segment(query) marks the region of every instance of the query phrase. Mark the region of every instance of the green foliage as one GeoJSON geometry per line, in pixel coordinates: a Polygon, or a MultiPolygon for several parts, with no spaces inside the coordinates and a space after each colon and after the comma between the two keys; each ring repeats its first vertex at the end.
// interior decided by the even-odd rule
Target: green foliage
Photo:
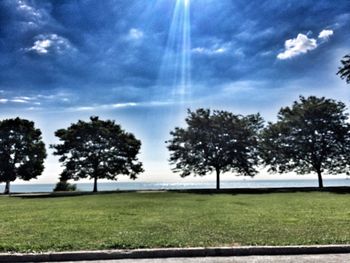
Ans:
{"type": "Polygon", "coordinates": [[[339,72],[338,70],[337,75],[340,75],[341,78],[346,80],[347,83],[350,83],[350,55],[346,55],[341,61],[342,65],[343,66],[339,67],[339,72]]]}
{"type": "Polygon", "coordinates": [[[212,195],[187,193],[162,192],[144,193],[121,193],[84,196],[45,198],[30,198],[0,197],[0,210],[5,212],[0,213],[0,251],[26,252],[31,251],[50,251],[100,249],[179,247],[198,247],[244,245],[305,245],[328,244],[350,244],[349,206],[350,198],[349,194],[337,194],[323,192],[252,194],[222,194],[212,195]]]}
{"type": "Polygon", "coordinates": [[[59,181],[56,185],[54,189],[53,190],[54,192],[67,191],[76,191],[77,189],[76,185],[75,184],[71,184],[66,181],[59,181]]]}
{"type": "Polygon", "coordinates": [[[349,157],[350,151],[349,145],[350,139],[350,127],[347,121],[348,115],[344,104],[330,99],[320,98],[312,96],[305,98],[301,96],[299,101],[295,101],[292,107],[282,108],[278,114],[278,121],[275,123],[269,123],[262,133],[261,148],[261,156],[270,171],[282,173],[294,171],[300,174],[306,174],[312,172],[318,173],[320,187],[323,187],[321,174],[325,171],[329,173],[335,173],[348,172],[349,157]]]}
{"type": "Polygon", "coordinates": [[[13,119],[7,119],[0,121],[0,182],[6,182],[5,193],[9,193],[10,189],[9,190],[10,182],[14,181],[18,178],[27,181],[31,179],[36,178],[43,172],[44,167],[43,163],[46,155],[45,145],[42,140],[41,131],[35,128],[33,122],[23,119],[17,118],[13,119]]]}
{"type": "MultiPolygon", "coordinates": [[[[214,111],[211,113],[209,109],[199,109],[194,112],[188,111],[188,117],[186,118],[187,128],[176,128],[171,133],[173,138],[167,142],[169,151],[171,152],[170,163],[175,165],[174,172],[181,172],[182,177],[188,176],[192,173],[202,176],[210,172],[216,171],[218,181],[220,173],[230,171],[249,176],[254,176],[257,172],[255,167],[258,163],[257,138],[257,134],[262,125],[263,121],[259,114],[246,116],[236,115],[226,111],[214,111]]],[[[217,188],[219,188],[219,181],[217,183],[217,188]]]]}
{"type": "Polygon", "coordinates": [[[143,172],[142,163],[138,161],[137,156],[141,146],[141,142],[135,138],[133,134],[125,132],[121,127],[111,120],[104,121],[97,118],[99,117],[91,117],[89,122],[79,121],[75,124],[72,124],[69,128],[57,130],[55,133],[62,143],[50,146],[55,149],[54,155],[61,155],[59,161],[63,163],[65,168],[61,176],[64,180],[72,179],[77,180],[81,178],[89,178],[94,179],[94,191],[97,191],[97,179],[105,179],[116,180],[119,174],[127,175],[132,179],[136,179],[137,174],[143,172]]]}

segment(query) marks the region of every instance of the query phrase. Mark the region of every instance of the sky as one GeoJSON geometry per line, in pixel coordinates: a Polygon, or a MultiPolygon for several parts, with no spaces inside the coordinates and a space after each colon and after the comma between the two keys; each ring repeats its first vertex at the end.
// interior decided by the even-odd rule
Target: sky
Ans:
{"type": "MultiPolygon", "coordinates": [[[[280,107],[289,105],[301,95],[325,96],[350,104],[350,87],[336,75],[342,57],[350,52],[350,5],[348,0],[326,1],[301,0],[297,1],[285,0],[266,1],[262,0],[127,0],[61,0],[0,0],[0,119],[18,117],[34,120],[36,126],[42,130],[46,146],[58,142],[54,135],[55,130],[66,127],[80,119],[88,120],[89,116],[98,116],[102,119],[113,119],[126,130],[134,133],[142,142],[140,159],[144,164],[145,172],[139,176],[139,181],[183,182],[178,174],[173,174],[168,163],[169,155],[164,142],[170,138],[169,131],[184,124],[187,109],[207,108],[232,111],[237,114],[247,114],[260,112],[266,121],[274,121],[280,107]]],[[[49,156],[45,163],[46,168],[42,176],[31,183],[55,183],[62,168],[48,148],[49,156]]],[[[198,179],[190,178],[185,180],[212,180],[213,176],[198,179]]],[[[233,179],[235,175],[227,174],[222,179],[233,179]]]]}

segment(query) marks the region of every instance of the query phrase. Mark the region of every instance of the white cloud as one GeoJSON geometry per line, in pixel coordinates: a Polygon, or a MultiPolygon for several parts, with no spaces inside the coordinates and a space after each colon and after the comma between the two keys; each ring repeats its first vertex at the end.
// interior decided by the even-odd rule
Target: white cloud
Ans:
{"type": "Polygon", "coordinates": [[[35,95],[35,96],[29,98],[31,98],[37,100],[57,101],[61,101],[66,102],[70,101],[71,94],[63,92],[58,92],[58,93],[46,95],[42,94],[35,95]]]}
{"type": "Polygon", "coordinates": [[[32,1],[26,0],[11,0],[15,5],[15,7],[17,11],[16,16],[17,14],[20,18],[18,28],[19,31],[24,31],[29,30],[38,29],[45,24],[48,20],[50,16],[45,8],[38,8],[36,3],[32,1]]]}
{"type": "Polygon", "coordinates": [[[127,38],[130,40],[139,40],[143,38],[144,36],[144,32],[140,30],[135,28],[131,28],[129,31],[127,38]]]}
{"type": "Polygon", "coordinates": [[[194,53],[201,54],[212,55],[216,54],[225,53],[227,50],[224,48],[216,48],[216,49],[200,47],[196,47],[198,48],[193,48],[192,51],[194,53]]]}
{"type": "Polygon", "coordinates": [[[25,49],[28,51],[33,51],[37,53],[37,54],[44,55],[49,53],[49,51],[54,51],[58,53],[61,53],[70,48],[71,48],[71,44],[70,43],[66,38],[59,36],[56,34],[47,34],[45,35],[38,35],[32,47],[25,49]]]}
{"type": "Polygon", "coordinates": [[[310,38],[309,39],[306,35],[299,33],[301,34],[298,34],[297,38],[285,40],[285,48],[284,52],[278,54],[277,57],[278,59],[283,60],[287,59],[303,54],[307,53],[307,52],[317,48],[318,45],[316,39],[310,38]]]}
{"type": "Polygon", "coordinates": [[[226,42],[228,43],[219,44],[215,44],[208,48],[206,47],[197,47],[192,49],[192,52],[197,54],[212,55],[217,55],[227,53],[231,48],[231,42],[226,42]]]}
{"type": "Polygon", "coordinates": [[[42,110],[42,108],[38,107],[30,107],[28,108],[27,109],[27,110],[32,111],[42,110]]]}
{"type": "Polygon", "coordinates": [[[35,99],[33,97],[23,96],[17,96],[19,97],[15,97],[14,99],[23,100],[29,101],[35,99]]]}
{"type": "Polygon", "coordinates": [[[31,50],[35,50],[36,52],[40,54],[44,54],[48,53],[48,48],[52,45],[52,41],[48,39],[44,40],[39,40],[35,41],[33,46],[32,46],[31,50]]]}
{"type": "Polygon", "coordinates": [[[10,100],[11,102],[18,103],[29,103],[29,101],[28,100],[20,99],[14,99],[10,100]]]}
{"type": "Polygon", "coordinates": [[[147,102],[130,102],[111,104],[104,104],[89,106],[81,106],[66,108],[67,111],[88,111],[105,110],[109,110],[125,108],[136,107],[160,107],[175,104],[178,102],[172,101],[149,101],[147,102]]]}
{"type": "Polygon", "coordinates": [[[49,103],[49,104],[57,102],[62,102],[66,103],[70,101],[69,97],[71,95],[63,92],[58,93],[45,95],[41,94],[25,96],[12,96],[4,97],[0,98],[0,104],[10,103],[25,104],[33,106],[40,106],[40,105],[49,103]]]}
{"type": "Polygon", "coordinates": [[[334,32],[333,30],[329,30],[325,29],[326,30],[322,30],[319,34],[318,38],[321,39],[328,40],[330,37],[331,36],[335,33],[334,32]]]}
{"type": "Polygon", "coordinates": [[[18,96],[13,98],[9,101],[16,103],[31,103],[33,100],[37,100],[33,97],[23,96],[18,96]]]}
{"type": "Polygon", "coordinates": [[[313,33],[309,33],[306,35],[299,33],[297,37],[298,38],[290,39],[285,41],[285,50],[277,55],[277,59],[283,60],[287,59],[303,54],[307,53],[307,52],[315,49],[321,44],[328,40],[334,33],[334,31],[330,29],[325,29],[320,32],[318,36],[318,40],[311,38],[307,36],[313,33]]]}
{"type": "Polygon", "coordinates": [[[134,102],[128,102],[126,103],[107,104],[96,105],[92,106],[82,106],[74,107],[67,109],[70,111],[83,111],[102,110],[107,110],[123,108],[138,106],[141,104],[134,102]]]}
{"type": "Polygon", "coordinates": [[[0,103],[6,103],[10,102],[17,103],[29,103],[31,100],[31,98],[22,96],[18,96],[20,97],[6,98],[2,98],[0,99],[0,103]]]}
{"type": "Polygon", "coordinates": [[[91,111],[96,109],[96,107],[86,106],[88,107],[83,106],[81,107],[77,107],[73,109],[76,111],[91,111]]]}
{"type": "Polygon", "coordinates": [[[26,3],[24,0],[18,0],[17,3],[17,9],[22,12],[29,15],[30,16],[37,18],[41,18],[42,16],[40,12],[26,3]]]}
{"type": "Polygon", "coordinates": [[[263,81],[256,81],[250,80],[246,80],[244,81],[235,81],[224,84],[219,86],[218,88],[222,90],[224,93],[225,94],[233,94],[240,93],[238,94],[253,92],[251,91],[256,91],[257,89],[261,89],[265,85],[267,84],[263,81]]]}
{"type": "Polygon", "coordinates": [[[118,108],[131,107],[139,105],[137,104],[139,103],[130,102],[128,103],[119,103],[111,105],[113,108],[118,108]]]}

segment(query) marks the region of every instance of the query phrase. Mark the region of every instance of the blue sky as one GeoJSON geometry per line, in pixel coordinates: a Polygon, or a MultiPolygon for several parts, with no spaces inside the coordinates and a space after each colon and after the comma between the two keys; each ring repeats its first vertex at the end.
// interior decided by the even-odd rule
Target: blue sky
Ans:
{"type": "MultiPolygon", "coordinates": [[[[336,76],[340,58],[350,52],[350,5],[348,0],[326,1],[302,0],[298,1],[278,0],[273,1],[189,0],[111,0],[97,1],[1,0],[0,8],[0,118],[6,118],[18,116],[34,120],[42,130],[46,144],[57,142],[52,133],[57,129],[66,127],[71,123],[95,115],[115,120],[143,141],[141,159],[144,163],[146,171],[139,179],[145,181],[180,181],[179,176],[171,172],[167,162],[168,154],[164,143],[171,129],[182,124],[187,108],[209,107],[213,109],[224,109],[243,114],[261,112],[265,120],[274,120],[279,107],[289,104],[300,95],[310,95],[325,96],[344,101],[349,105],[350,86],[336,76]],[[190,78],[185,91],[179,85],[177,72],[181,71],[181,54],[184,26],[189,37],[186,52],[186,71],[190,78]],[[188,20],[180,20],[186,8],[189,14],[188,20]],[[176,4],[181,7],[177,11],[176,4]]],[[[37,182],[56,182],[60,169],[56,158],[51,156],[47,159],[45,172],[37,182]]],[[[227,180],[234,177],[230,175],[224,175],[227,180]]]]}

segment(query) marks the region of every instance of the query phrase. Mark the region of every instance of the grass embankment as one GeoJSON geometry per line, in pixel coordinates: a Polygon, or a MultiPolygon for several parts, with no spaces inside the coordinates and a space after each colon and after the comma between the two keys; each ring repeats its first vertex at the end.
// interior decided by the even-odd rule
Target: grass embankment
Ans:
{"type": "Polygon", "coordinates": [[[155,192],[153,193],[123,193],[83,196],[48,198],[36,198],[0,197],[0,251],[51,251],[95,249],[207,246],[320,244],[350,243],[350,194],[323,193],[319,192],[301,193],[247,194],[232,195],[228,194],[207,195],[186,193],[155,192]]]}

